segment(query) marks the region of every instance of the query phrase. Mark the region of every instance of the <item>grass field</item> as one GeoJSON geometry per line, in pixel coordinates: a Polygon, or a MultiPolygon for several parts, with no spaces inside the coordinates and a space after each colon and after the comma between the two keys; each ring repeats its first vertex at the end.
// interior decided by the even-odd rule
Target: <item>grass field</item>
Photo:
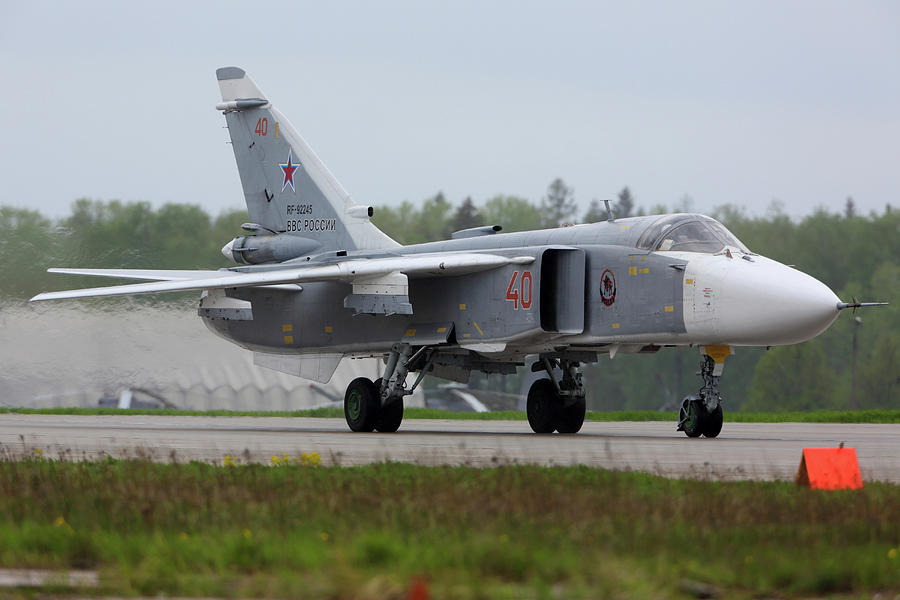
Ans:
{"type": "Polygon", "coordinates": [[[585,467],[545,468],[516,465],[485,469],[384,464],[358,468],[316,467],[314,459],[282,466],[167,465],[136,461],[76,463],[36,460],[0,463],[0,567],[87,568],[100,570],[103,593],[125,595],[271,596],[317,598],[404,598],[413,578],[426,580],[433,598],[607,597],[634,598],[685,597],[685,581],[716,586],[724,597],[859,595],[900,589],[900,487],[874,483],[857,492],[816,492],[784,483],[674,481],[646,474],[609,472],[585,467]]]}
{"type": "MultiPolygon", "coordinates": [[[[339,408],[327,408],[291,411],[229,411],[223,410],[201,411],[162,409],[67,408],[32,409],[22,408],[0,408],[0,414],[62,414],[85,415],[120,415],[124,414],[147,415],[216,416],[283,417],[319,417],[344,418],[343,410],[339,408]]],[[[795,422],[818,423],[876,423],[889,424],[900,423],[900,410],[879,409],[881,410],[837,411],[820,410],[803,412],[782,412],[758,413],[726,412],[726,420],[730,422],[795,422]]],[[[526,413],[519,411],[497,411],[481,413],[467,412],[455,412],[433,409],[407,408],[403,414],[406,419],[526,420],[526,413]]],[[[586,421],[669,421],[676,420],[675,412],[646,411],[590,412],[586,414],[586,421]]]]}

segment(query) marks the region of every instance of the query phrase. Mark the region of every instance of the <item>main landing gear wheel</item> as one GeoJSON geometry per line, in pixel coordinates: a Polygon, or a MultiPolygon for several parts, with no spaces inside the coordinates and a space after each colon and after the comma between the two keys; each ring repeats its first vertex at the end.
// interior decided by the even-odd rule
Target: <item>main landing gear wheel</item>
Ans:
{"type": "Polygon", "coordinates": [[[557,414],[556,429],[562,434],[573,434],[578,432],[582,427],[584,422],[586,411],[586,401],[585,397],[578,397],[571,405],[567,406],[561,403],[558,409],[557,414]]]}
{"type": "Polygon", "coordinates": [[[379,415],[380,401],[378,390],[372,381],[364,377],[360,377],[353,380],[349,385],[346,391],[344,401],[344,410],[345,418],[351,430],[355,432],[370,432],[374,430],[379,415]]]}
{"type": "MultiPolygon", "coordinates": [[[[380,407],[380,411],[375,422],[375,430],[385,433],[392,433],[397,431],[402,423],[404,407],[403,397],[394,397],[389,404],[380,407]]],[[[380,391],[382,384],[382,378],[378,378],[374,383],[375,389],[380,391]]]]}
{"type": "Polygon", "coordinates": [[[534,433],[550,434],[556,429],[556,413],[560,403],[558,395],[553,382],[545,378],[536,380],[530,387],[526,403],[528,421],[534,433]]]}
{"type": "Polygon", "coordinates": [[[584,396],[578,396],[571,400],[571,404],[566,405],[564,399],[558,392],[552,381],[548,379],[538,379],[531,386],[527,399],[527,414],[529,423],[534,433],[551,433],[556,430],[563,434],[574,434],[580,430],[584,421],[586,409],[586,401],[584,396]]]}

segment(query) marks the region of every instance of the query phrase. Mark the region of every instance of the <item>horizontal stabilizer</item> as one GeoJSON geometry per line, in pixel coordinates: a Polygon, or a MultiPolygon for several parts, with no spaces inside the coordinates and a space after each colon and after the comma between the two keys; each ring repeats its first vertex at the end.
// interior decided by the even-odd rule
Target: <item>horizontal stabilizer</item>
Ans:
{"type": "MultiPolygon", "coordinates": [[[[318,281],[344,281],[349,283],[395,272],[415,277],[458,275],[487,270],[510,264],[529,264],[535,260],[532,256],[507,257],[490,254],[468,253],[442,253],[437,254],[349,260],[329,265],[247,272],[221,271],[183,271],[202,275],[175,279],[177,271],[147,271],[143,273],[168,273],[168,279],[146,283],[42,293],[30,299],[35,301],[200,290],[266,286],[318,281]]],[[[64,272],[115,277],[129,277],[121,274],[130,270],[77,270],[73,269],[64,272]],[[107,274],[116,271],[116,275],[107,274]]]]}
{"type": "Polygon", "coordinates": [[[93,276],[126,279],[132,279],[156,281],[175,281],[195,279],[206,279],[221,276],[223,271],[227,274],[228,270],[157,270],[133,269],[89,269],[67,268],[50,268],[47,272],[54,273],[93,276]]]}

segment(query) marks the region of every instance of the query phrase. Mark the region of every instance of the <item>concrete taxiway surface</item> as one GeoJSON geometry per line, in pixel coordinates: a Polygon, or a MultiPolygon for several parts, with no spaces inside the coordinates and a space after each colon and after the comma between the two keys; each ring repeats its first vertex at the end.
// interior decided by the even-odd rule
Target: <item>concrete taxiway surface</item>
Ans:
{"type": "Polygon", "coordinates": [[[588,422],[578,435],[535,435],[525,421],[406,420],[396,434],[351,434],[342,419],[253,417],[110,416],[30,415],[0,414],[0,455],[11,459],[33,455],[37,448],[48,458],[145,457],[164,462],[197,460],[221,464],[226,453],[241,461],[269,463],[273,455],[298,457],[301,452],[319,452],[324,464],[356,465],[384,461],[400,461],[424,465],[463,464],[478,466],[517,463],[552,465],[582,464],[612,469],[645,471],[670,476],[722,479],[794,479],[804,447],[837,447],[841,442],[857,451],[863,479],[900,483],[900,425],[776,423],[772,424],[726,423],[719,439],[689,439],[675,431],[674,422],[588,422]]]}

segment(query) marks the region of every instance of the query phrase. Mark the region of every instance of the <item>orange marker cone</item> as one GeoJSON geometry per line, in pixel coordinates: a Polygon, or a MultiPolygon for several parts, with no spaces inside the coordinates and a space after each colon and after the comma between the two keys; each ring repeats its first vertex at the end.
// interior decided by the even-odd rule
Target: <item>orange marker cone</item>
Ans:
{"type": "Polygon", "coordinates": [[[818,489],[832,490],[841,489],[859,489],[863,487],[855,448],[804,448],[800,465],[796,480],[797,485],[818,489]]]}

